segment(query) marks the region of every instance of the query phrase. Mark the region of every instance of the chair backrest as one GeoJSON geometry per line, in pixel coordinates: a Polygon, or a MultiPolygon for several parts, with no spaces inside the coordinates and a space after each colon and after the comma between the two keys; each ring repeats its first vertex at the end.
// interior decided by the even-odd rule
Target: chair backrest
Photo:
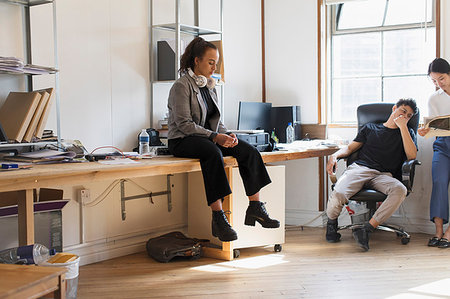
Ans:
{"type": "MultiPolygon", "coordinates": [[[[358,133],[364,125],[368,123],[384,123],[389,117],[392,112],[392,108],[396,103],[373,103],[369,104],[360,105],[357,109],[358,133]]],[[[408,123],[408,127],[412,128],[416,134],[417,132],[420,117],[419,112],[410,119],[408,123]]]]}
{"type": "MultiPolygon", "coordinates": [[[[368,123],[383,123],[388,120],[392,112],[392,108],[396,103],[372,103],[370,104],[366,104],[360,105],[357,109],[358,133],[362,128],[362,127],[368,123]]],[[[420,113],[418,112],[410,119],[408,123],[408,127],[412,128],[417,135],[418,126],[420,117],[420,113]]],[[[347,160],[347,165],[352,164],[358,157],[358,151],[355,151],[347,160]]]]}

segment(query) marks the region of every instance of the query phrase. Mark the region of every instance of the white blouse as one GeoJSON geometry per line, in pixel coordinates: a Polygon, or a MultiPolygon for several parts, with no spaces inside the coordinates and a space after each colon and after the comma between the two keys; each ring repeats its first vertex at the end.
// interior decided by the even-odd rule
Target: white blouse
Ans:
{"type": "Polygon", "coordinates": [[[428,105],[429,117],[433,117],[446,115],[450,115],[450,95],[447,94],[444,90],[440,89],[433,93],[430,97],[428,103],[428,105]]]}

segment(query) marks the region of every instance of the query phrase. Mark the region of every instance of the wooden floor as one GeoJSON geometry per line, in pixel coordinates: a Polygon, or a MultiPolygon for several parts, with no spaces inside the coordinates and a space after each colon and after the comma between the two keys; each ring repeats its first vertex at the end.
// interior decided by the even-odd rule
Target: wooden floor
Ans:
{"type": "Polygon", "coordinates": [[[304,230],[288,231],[286,235],[286,241],[281,252],[275,254],[273,247],[242,249],[240,257],[230,262],[204,258],[194,261],[173,261],[167,264],[159,263],[149,258],[145,252],[119,258],[81,267],[79,279],[78,298],[281,298],[450,298],[450,249],[431,248],[426,246],[429,236],[421,234],[413,234],[409,245],[401,245],[400,239],[391,233],[378,231],[371,236],[369,252],[362,252],[353,239],[350,231],[344,231],[341,243],[329,244],[324,239],[324,228],[305,228],[304,230]]]}

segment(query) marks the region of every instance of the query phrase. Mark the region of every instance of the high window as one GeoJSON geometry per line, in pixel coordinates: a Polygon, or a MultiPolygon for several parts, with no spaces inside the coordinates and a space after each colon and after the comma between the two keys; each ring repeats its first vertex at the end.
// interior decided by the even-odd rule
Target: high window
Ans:
{"type": "Polygon", "coordinates": [[[328,119],[329,123],[356,123],[356,107],[364,103],[379,102],[395,102],[401,98],[412,98],[416,100],[422,115],[427,115],[427,99],[435,90],[434,86],[427,77],[428,64],[436,57],[435,5],[433,0],[365,0],[363,1],[349,1],[331,6],[331,42],[329,79],[330,85],[328,119]]]}

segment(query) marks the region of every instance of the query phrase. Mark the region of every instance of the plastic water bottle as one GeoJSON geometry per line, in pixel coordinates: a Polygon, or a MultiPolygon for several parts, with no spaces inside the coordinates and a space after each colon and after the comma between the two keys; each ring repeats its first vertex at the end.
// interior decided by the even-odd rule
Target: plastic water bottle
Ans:
{"type": "Polygon", "coordinates": [[[142,155],[149,154],[150,150],[149,143],[149,135],[146,130],[147,129],[142,129],[142,130],[139,136],[139,154],[142,155]]]}
{"type": "Polygon", "coordinates": [[[50,256],[55,254],[55,249],[50,250],[45,246],[41,244],[35,244],[33,245],[21,246],[0,251],[0,263],[13,264],[40,264],[48,260],[50,256]]]}
{"type": "Polygon", "coordinates": [[[287,127],[286,130],[286,143],[290,143],[294,142],[294,129],[291,122],[289,122],[287,127]]]}

